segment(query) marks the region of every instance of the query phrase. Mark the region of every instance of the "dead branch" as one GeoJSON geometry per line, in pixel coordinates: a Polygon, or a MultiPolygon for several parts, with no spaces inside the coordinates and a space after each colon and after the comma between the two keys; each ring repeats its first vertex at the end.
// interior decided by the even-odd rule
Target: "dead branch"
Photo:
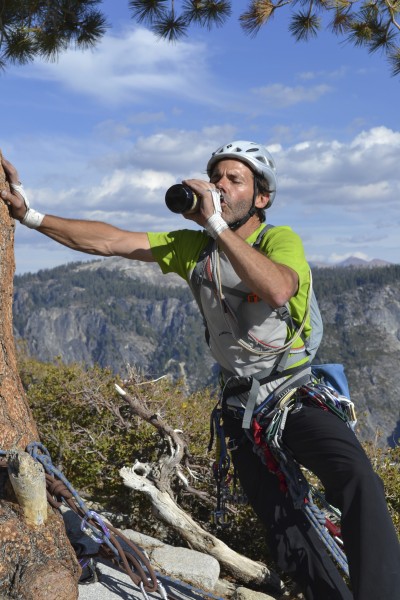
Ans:
{"type": "MultiPolygon", "coordinates": [[[[174,430],[157,415],[147,409],[140,399],[132,396],[116,385],[116,390],[128,403],[135,414],[154,426],[163,438],[169,440],[171,456],[160,459],[160,465],[152,465],[138,461],[131,467],[125,467],[120,470],[120,474],[126,486],[145,494],[151,501],[153,510],[158,517],[178,532],[191,548],[215,557],[228,573],[232,575],[239,582],[261,585],[267,583],[283,590],[283,585],[276,574],[272,572],[263,564],[252,560],[235,552],[217,538],[204,530],[184,511],[175,502],[170,483],[172,477],[177,477],[188,492],[195,492],[182,472],[180,461],[190,456],[188,448],[178,431],[174,430]]],[[[208,495],[204,492],[196,491],[196,495],[207,501],[208,495]]]]}
{"type": "Polygon", "coordinates": [[[215,557],[228,573],[232,575],[236,581],[258,585],[269,584],[283,589],[283,585],[276,574],[270,571],[264,564],[252,560],[235,552],[213,535],[205,531],[185,512],[178,506],[167,492],[159,490],[153,482],[148,479],[149,471],[148,465],[141,463],[137,461],[131,468],[125,467],[120,470],[120,474],[126,486],[143,493],[150,499],[154,511],[158,517],[178,532],[187,542],[191,548],[215,557]]]}
{"type": "Polygon", "coordinates": [[[117,385],[116,390],[128,403],[135,414],[155,427],[161,436],[168,441],[170,448],[170,455],[160,459],[158,468],[160,473],[156,479],[157,483],[157,487],[161,490],[166,491],[172,496],[170,485],[171,479],[175,473],[174,472],[182,460],[188,460],[190,455],[187,443],[184,441],[179,432],[163,421],[159,414],[155,414],[147,409],[139,398],[134,397],[117,385]]]}

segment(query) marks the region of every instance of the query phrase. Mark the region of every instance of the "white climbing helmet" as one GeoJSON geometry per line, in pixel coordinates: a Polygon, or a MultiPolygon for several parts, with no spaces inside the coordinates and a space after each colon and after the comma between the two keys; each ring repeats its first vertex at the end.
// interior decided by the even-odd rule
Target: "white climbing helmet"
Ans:
{"type": "Polygon", "coordinates": [[[207,165],[207,173],[209,177],[215,165],[219,161],[225,159],[232,159],[239,160],[247,164],[257,173],[267,180],[270,193],[268,207],[271,206],[275,197],[277,184],[276,169],[275,163],[271,155],[265,146],[253,142],[245,141],[234,141],[219,148],[213,153],[207,165]]]}

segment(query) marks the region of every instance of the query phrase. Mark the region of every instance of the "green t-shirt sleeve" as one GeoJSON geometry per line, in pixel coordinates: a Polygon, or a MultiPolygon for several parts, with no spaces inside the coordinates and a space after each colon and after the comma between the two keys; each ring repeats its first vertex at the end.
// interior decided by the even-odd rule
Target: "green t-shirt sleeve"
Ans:
{"type": "Polygon", "coordinates": [[[309,268],[305,256],[303,245],[301,239],[290,227],[284,226],[278,226],[269,229],[265,234],[259,247],[261,251],[273,261],[291,268],[298,274],[299,279],[309,272],[309,268]]]}
{"type": "Polygon", "coordinates": [[[147,233],[152,253],[154,258],[159,265],[163,273],[168,273],[172,272],[176,273],[188,282],[190,274],[196,264],[199,254],[206,244],[209,239],[205,232],[201,231],[185,230],[167,232],[160,232],[156,233],[152,232],[147,233]]]}

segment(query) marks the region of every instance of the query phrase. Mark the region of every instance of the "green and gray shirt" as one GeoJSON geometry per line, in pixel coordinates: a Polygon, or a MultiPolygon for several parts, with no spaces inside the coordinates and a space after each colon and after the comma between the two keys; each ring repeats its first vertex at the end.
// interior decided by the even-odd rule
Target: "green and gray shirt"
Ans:
{"type": "MultiPolygon", "coordinates": [[[[231,375],[248,376],[256,375],[275,364],[277,357],[276,352],[293,334],[276,310],[263,301],[253,302],[245,300],[247,294],[251,297],[251,292],[239,279],[225,254],[217,249],[216,245],[205,266],[203,276],[207,281],[207,285],[201,285],[200,296],[201,309],[208,328],[210,350],[214,358],[220,366],[225,380],[231,375]],[[230,294],[229,288],[236,292],[230,294]]],[[[303,320],[307,305],[307,301],[310,285],[310,269],[305,258],[303,246],[300,237],[287,226],[269,228],[263,236],[258,249],[274,262],[288,266],[298,274],[299,284],[297,293],[289,302],[289,309],[293,320],[299,325],[303,320]]],[[[202,252],[208,246],[210,238],[205,231],[180,230],[167,233],[148,233],[152,254],[164,273],[173,272],[181,276],[192,287],[192,274],[202,252]]],[[[260,389],[257,404],[263,401],[268,394],[283,381],[279,379],[268,383],[260,389]]],[[[291,355],[299,354],[299,365],[304,360],[304,344],[302,339],[298,337],[291,350],[291,355]]],[[[254,244],[265,225],[261,224],[257,230],[245,241],[250,244],[254,244]]],[[[304,330],[305,338],[310,334],[311,326],[308,317],[304,330]]]]}

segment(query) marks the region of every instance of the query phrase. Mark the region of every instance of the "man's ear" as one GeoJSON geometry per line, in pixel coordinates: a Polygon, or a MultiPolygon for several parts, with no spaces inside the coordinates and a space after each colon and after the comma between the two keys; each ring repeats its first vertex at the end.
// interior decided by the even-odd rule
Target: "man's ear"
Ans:
{"type": "Polygon", "coordinates": [[[259,193],[256,198],[255,203],[255,207],[258,208],[262,209],[266,208],[269,202],[270,197],[268,193],[261,194],[259,193]]]}

